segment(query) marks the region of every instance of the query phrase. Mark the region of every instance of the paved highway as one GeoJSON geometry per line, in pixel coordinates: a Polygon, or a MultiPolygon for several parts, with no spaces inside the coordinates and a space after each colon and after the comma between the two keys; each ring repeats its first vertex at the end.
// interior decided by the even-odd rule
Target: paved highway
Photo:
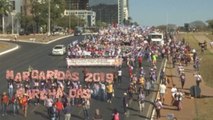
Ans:
{"type": "MultiPolygon", "coordinates": [[[[7,91],[7,82],[5,79],[5,71],[8,69],[12,69],[16,71],[21,71],[26,70],[30,64],[34,69],[43,70],[53,69],[66,70],[66,65],[65,56],[51,56],[50,54],[53,47],[57,44],[67,44],[75,40],[81,40],[85,37],[81,36],[73,36],[75,37],[66,38],[62,40],[57,41],[47,45],[36,44],[30,43],[17,43],[20,47],[20,49],[10,53],[0,56],[0,92],[7,91]]],[[[133,97],[135,98],[131,104],[129,105],[127,115],[123,115],[122,102],[123,92],[126,90],[129,83],[129,79],[127,67],[126,65],[123,65],[123,81],[120,85],[116,85],[115,90],[115,96],[111,104],[98,100],[92,100],[91,104],[90,115],[93,115],[96,108],[100,108],[102,115],[103,113],[104,120],[111,120],[111,116],[113,108],[117,108],[121,116],[121,120],[138,120],[149,119],[152,109],[151,105],[156,95],[157,84],[155,87],[155,90],[153,90],[151,95],[147,96],[146,100],[145,109],[144,113],[139,113],[138,103],[136,101],[136,95],[133,97]]],[[[27,120],[47,120],[48,118],[46,108],[43,107],[43,105],[35,106],[31,104],[29,106],[27,120]]],[[[83,120],[83,111],[77,107],[73,107],[72,115],[71,120],[83,120]]],[[[90,67],[89,70],[92,71],[110,72],[117,71],[114,67],[90,67]]],[[[20,120],[24,119],[23,115],[18,115],[14,116],[10,113],[5,117],[0,116],[0,120],[14,120],[12,119],[20,120]]],[[[84,69],[80,67],[70,68],[73,71],[77,71],[80,73],[84,69]]],[[[143,65],[146,70],[150,67],[147,62],[144,62],[143,65]]],[[[158,63],[158,68],[160,68],[162,62],[161,59],[158,63]]],[[[82,74],[80,78],[82,81],[82,74]]]]}

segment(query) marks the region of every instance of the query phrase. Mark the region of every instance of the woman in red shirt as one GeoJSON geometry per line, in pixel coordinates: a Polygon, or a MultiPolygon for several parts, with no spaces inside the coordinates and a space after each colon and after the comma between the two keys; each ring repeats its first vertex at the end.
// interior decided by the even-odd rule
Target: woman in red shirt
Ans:
{"type": "Polygon", "coordinates": [[[9,103],[9,98],[7,94],[5,93],[7,92],[3,92],[2,99],[1,97],[2,110],[3,111],[2,115],[3,117],[6,113],[7,115],[7,107],[9,103]]]}
{"type": "Polygon", "coordinates": [[[64,108],[63,103],[58,99],[56,99],[56,101],[55,105],[58,112],[58,119],[60,120],[60,114],[61,112],[64,108]]]}
{"type": "Polygon", "coordinates": [[[28,102],[28,98],[27,94],[24,94],[24,95],[20,100],[21,105],[24,112],[24,117],[27,117],[27,112],[28,102]]]}

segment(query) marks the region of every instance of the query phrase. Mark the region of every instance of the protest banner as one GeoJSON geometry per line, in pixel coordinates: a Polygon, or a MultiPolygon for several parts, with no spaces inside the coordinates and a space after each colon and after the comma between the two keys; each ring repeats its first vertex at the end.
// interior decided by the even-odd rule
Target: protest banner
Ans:
{"type": "MultiPolygon", "coordinates": [[[[6,78],[7,80],[22,81],[28,81],[30,79],[30,75],[32,79],[37,80],[49,80],[53,79],[62,80],[79,81],[80,79],[80,74],[77,72],[72,72],[69,70],[64,71],[56,70],[38,71],[40,70],[32,70],[31,74],[30,74],[31,73],[26,71],[20,72],[15,73],[14,70],[7,70],[6,73],[6,78]]],[[[94,73],[89,72],[85,74],[85,82],[105,82],[112,83],[114,79],[114,77],[113,73],[102,73],[104,72],[94,73]]]]}
{"type": "Polygon", "coordinates": [[[66,58],[67,65],[68,67],[71,66],[118,66],[122,65],[122,58],[87,58],[89,59],[85,58],[66,58]]]}
{"type": "MultiPolygon", "coordinates": [[[[62,89],[58,88],[57,90],[55,89],[51,90],[45,89],[41,90],[37,89],[28,89],[26,92],[24,88],[20,88],[16,90],[16,96],[20,97],[24,95],[24,94],[28,94],[27,95],[29,99],[34,99],[36,95],[37,96],[39,95],[41,100],[45,100],[47,97],[47,95],[52,96],[54,98],[59,98],[63,96],[64,92],[62,89]]],[[[90,89],[70,89],[68,95],[69,98],[84,98],[89,99],[91,98],[91,94],[90,89]]]]}

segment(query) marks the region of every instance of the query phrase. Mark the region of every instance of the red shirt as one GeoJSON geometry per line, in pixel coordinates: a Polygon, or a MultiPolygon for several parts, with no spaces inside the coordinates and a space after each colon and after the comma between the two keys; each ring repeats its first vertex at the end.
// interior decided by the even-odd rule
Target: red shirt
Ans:
{"type": "Polygon", "coordinates": [[[28,100],[28,98],[24,96],[24,97],[21,98],[21,102],[22,106],[27,106],[28,100]]]}
{"type": "Polygon", "coordinates": [[[8,102],[9,104],[9,97],[6,95],[5,94],[2,98],[2,102],[7,104],[8,102]]]}
{"type": "Polygon", "coordinates": [[[141,63],[142,63],[142,57],[140,57],[142,56],[138,57],[138,62],[141,63]]]}
{"type": "Polygon", "coordinates": [[[63,105],[62,102],[59,101],[55,103],[56,107],[57,110],[60,111],[63,109],[63,105]]]}

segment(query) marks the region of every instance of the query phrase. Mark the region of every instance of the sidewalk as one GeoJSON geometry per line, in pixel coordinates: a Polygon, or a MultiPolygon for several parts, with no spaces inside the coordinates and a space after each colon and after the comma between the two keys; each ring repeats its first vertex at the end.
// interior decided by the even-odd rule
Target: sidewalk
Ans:
{"type": "MultiPolygon", "coordinates": [[[[164,107],[161,111],[161,116],[160,120],[168,120],[167,117],[169,114],[173,114],[178,120],[191,120],[195,119],[198,115],[197,100],[199,100],[199,98],[195,98],[191,97],[190,92],[190,88],[195,85],[196,85],[195,79],[193,75],[194,71],[192,64],[191,64],[186,67],[184,67],[184,71],[186,75],[186,80],[183,91],[185,93],[185,97],[183,98],[182,105],[182,110],[178,111],[175,106],[172,106],[171,103],[172,98],[171,95],[171,88],[173,84],[177,84],[175,85],[179,88],[181,88],[181,84],[179,78],[179,76],[177,72],[177,67],[175,68],[170,67],[172,66],[170,61],[168,61],[166,69],[166,76],[168,77],[169,81],[168,86],[167,84],[167,89],[165,97],[164,107]]],[[[208,87],[205,85],[205,81],[202,81],[200,85],[201,91],[201,98],[204,97],[213,96],[213,89],[208,87]]]]}

